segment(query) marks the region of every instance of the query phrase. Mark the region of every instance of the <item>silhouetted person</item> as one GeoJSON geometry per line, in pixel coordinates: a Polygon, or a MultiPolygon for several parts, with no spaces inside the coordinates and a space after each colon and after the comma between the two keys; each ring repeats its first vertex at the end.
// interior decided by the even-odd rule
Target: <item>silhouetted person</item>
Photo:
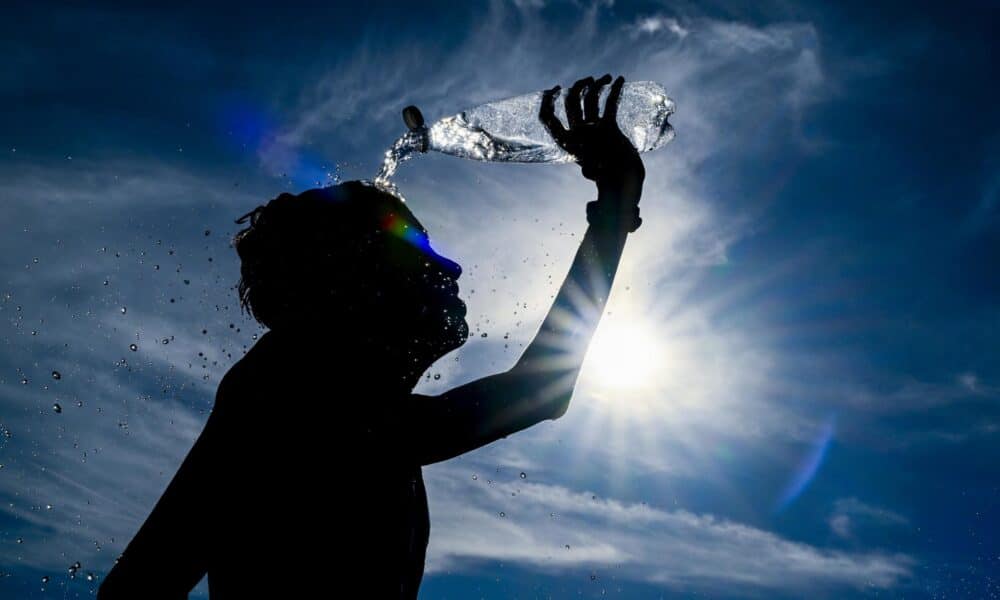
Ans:
{"type": "Polygon", "coordinates": [[[354,598],[416,598],[423,570],[430,520],[420,468],[464,453],[566,412],[586,348],[602,313],[628,233],[639,227],[638,206],[645,171],[637,152],[617,127],[615,113],[624,79],[614,81],[602,116],[598,115],[599,92],[611,77],[576,81],[566,97],[568,130],[554,116],[555,87],[546,93],[540,117],[560,144],[577,157],[586,178],[596,181],[599,199],[586,205],[589,226],[566,279],[537,335],[511,370],[468,383],[437,396],[413,394],[412,389],[428,366],[466,341],[465,306],[458,297],[459,265],[437,254],[428,244],[426,231],[400,199],[357,181],[294,195],[283,194],[244,217],[250,226],[236,235],[235,246],[241,259],[240,301],[268,330],[220,381],[213,410],[204,429],[164,493],[99,590],[100,600],[184,598],[207,572],[211,599],[336,597],[345,589],[365,590],[354,598]]]}

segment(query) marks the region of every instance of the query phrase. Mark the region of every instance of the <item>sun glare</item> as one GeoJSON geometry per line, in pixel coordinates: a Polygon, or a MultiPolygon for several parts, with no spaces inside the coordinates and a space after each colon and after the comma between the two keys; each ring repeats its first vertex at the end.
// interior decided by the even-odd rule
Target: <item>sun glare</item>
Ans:
{"type": "Polygon", "coordinates": [[[606,319],[599,325],[587,353],[587,378],[604,389],[635,389],[649,386],[653,379],[657,377],[664,359],[662,349],[652,330],[636,320],[620,320],[606,319]]]}

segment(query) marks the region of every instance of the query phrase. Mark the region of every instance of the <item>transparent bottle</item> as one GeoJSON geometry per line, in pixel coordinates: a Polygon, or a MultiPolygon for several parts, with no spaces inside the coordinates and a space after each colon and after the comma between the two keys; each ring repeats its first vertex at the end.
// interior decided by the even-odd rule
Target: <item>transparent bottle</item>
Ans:
{"type": "MultiPolygon", "coordinates": [[[[439,120],[427,127],[418,108],[411,106],[404,110],[404,120],[410,129],[387,150],[382,168],[375,180],[375,184],[395,189],[390,180],[400,163],[410,158],[414,153],[432,150],[464,158],[486,161],[532,163],[563,163],[575,160],[573,156],[561,149],[538,118],[543,92],[535,92],[478,106],[439,120]]],[[[625,82],[619,101],[617,119],[620,130],[640,152],[647,152],[661,147],[674,138],[674,131],[667,118],[675,111],[675,105],[661,85],[651,81],[625,82]]],[[[566,124],[565,95],[569,91],[564,88],[554,100],[556,115],[566,124]]],[[[603,86],[599,103],[602,115],[610,86],[603,86]]]]}

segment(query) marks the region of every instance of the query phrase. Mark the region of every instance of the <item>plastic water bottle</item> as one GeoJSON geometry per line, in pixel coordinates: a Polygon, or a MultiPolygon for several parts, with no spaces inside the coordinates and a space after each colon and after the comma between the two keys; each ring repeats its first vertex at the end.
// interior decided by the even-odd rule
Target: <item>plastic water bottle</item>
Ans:
{"type": "MultiPolygon", "coordinates": [[[[417,153],[432,150],[464,158],[487,161],[531,163],[566,163],[576,159],[558,146],[538,117],[544,92],[537,92],[484,104],[436,121],[427,127],[418,108],[411,106],[404,109],[403,116],[409,131],[397,140],[386,153],[381,171],[374,180],[375,184],[398,194],[390,179],[400,164],[417,153]]],[[[675,133],[667,119],[675,110],[675,105],[661,85],[649,81],[625,82],[619,101],[617,121],[620,130],[640,152],[651,151],[661,147],[674,138],[675,133]]],[[[563,88],[554,100],[555,114],[566,124],[565,95],[569,91],[563,88]]],[[[605,85],[601,91],[599,105],[603,114],[605,100],[611,88],[605,85]]]]}

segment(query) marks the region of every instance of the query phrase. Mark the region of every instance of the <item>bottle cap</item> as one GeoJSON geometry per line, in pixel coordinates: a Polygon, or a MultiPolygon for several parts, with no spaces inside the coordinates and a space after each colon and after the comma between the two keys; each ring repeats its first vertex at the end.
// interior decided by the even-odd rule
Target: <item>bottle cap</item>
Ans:
{"type": "Polygon", "coordinates": [[[410,131],[415,131],[424,127],[424,119],[419,109],[415,106],[411,105],[403,109],[402,114],[404,122],[410,131]]]}

